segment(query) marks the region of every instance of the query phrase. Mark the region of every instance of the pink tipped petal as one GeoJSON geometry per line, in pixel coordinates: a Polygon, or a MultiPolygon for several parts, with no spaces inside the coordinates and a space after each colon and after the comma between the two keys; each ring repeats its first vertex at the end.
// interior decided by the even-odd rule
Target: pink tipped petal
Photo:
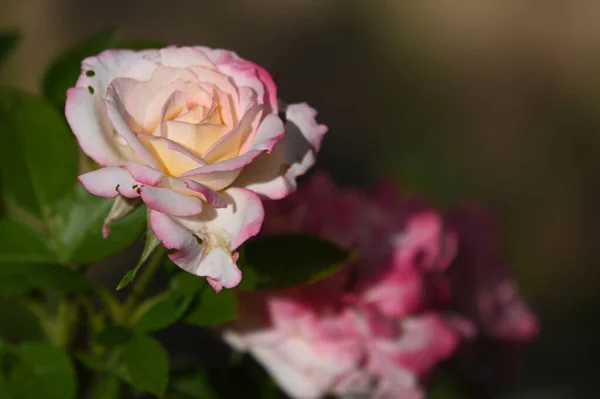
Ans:
{"type": "Polygon", "coordinates": [[[66,118],[78,141],[79,145],[85,153],[87,155],[102,166],[117,165],[124,162],[118,151],[115,145],[112,132],[105,122],[106,116],[106,112],[102,103],[102,98],[100,93],[90,93],[88,88],[75,87],[68,90],[65,111],[66,118]]]}
{"type": "Polygon", "coordinates": [[[284,138],[276,144],[270,154],[262,154],[244,169],[233,185],[247,188],[269,199],[281,199],[296,190],[296,178],[304,174],[314,163],[316,159],[316,153],[312,144],[306,137],[296,124],[288,121],[284,138]]]}
{"type": "Polygon", "coordinates": [[[178,250],[170,256],[171,260],[181,268],[193,274],[210,278],[209,282],[214,289],[218,291],[223,287],[231,288],[240,283],[241,273],[236,265],[237,254],[231,254],[235,249],[249,238],[257,234],[260,229],[264,215],[261,201],[255,194],[247,190],[239,189],[229,189],[225,193],[228,199],[228,207],[219,209],[211,208],[205,209],[201,214],[191,217],[172,217],[156,211],[151,211],[150,223],[154,232],[167,248],[178,250]],[[202,244],[198,243],[196,237],[201,238],[202,244]]]}
{"type": "Polygon", "coordinates": [[[95,195],[110,198],[114,198],[119,194],[129,198],[135,198],[140,196],[136,191],[137,185],[130,175],[125,169],[118,167],[105,167],[79,176],[79,180],[88,191],[95,195]]]}
{"type": "Polygon", "coordinates": [[[153,186],[157,186],[160,182],[164,175],[163,173],[155,169],[137,162],[130,161],[125,163],[122,167],[127,170],[134,180],[145,185],[153,186]]]}
{"type": "Polygon", "coordinates": [[[156,211],[150,211],[150,224],[156,235],[166,248],[178,251],[169,255],[170,259],[182,269],[192,274],[209,278],[209,283],[217,292],[223,287],[230,288],[236,286],[241,280],[241,273],[234,262],[228,249],[219,246],[218,237],[206,235],[202,237],[203,243],[199,244],[197,238],[192,232],[200,233],[185,227],[167,215],[156,211]]]}
{"type": "Polygon", "coordinates": [[[295,124],[300,131],[315,150],[317,152],[319,152],[322,140],[328,130],[327,126],[318,124],[315,119],[317,114],[315,110],[306,103],[297,103],[288,105],[286,111],[286,117],[287,121],[295,124]]]}
{"type": "Polygon", "coordinates": [[[140,190],[140,194],[143,201],[152,209],[165,214],[175,216],[193,216],[201,213],[203,208],[201,199],[184,195],[170,189],[157,187],[143,186],[140,190]]]}
{"type": "Polygon", "coordinates": [[[205,199],[209,204],[215,208],[223,208],[227,206],[227,202],[224,197],[217,192],[204,185],[191,180],[185,180],[186,187],[194,191],[203,195],[205,199]]]}

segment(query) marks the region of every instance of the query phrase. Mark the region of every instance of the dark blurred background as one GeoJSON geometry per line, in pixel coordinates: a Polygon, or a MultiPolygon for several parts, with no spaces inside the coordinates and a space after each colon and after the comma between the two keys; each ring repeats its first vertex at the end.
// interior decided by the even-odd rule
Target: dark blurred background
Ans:
{"type": "Polygon", "coordinates": [[[522,380],[506,398],[596,398],[600,325],[600,267],[600,233],[600,3],[596,0],[529,1],[439,0],[408,2],[393,0],[197,0],[175,1],[141,0],[30,0],[22,1],[0,0],[0,30],[18,29],[23,37],[16,51],[0,72],[0,82],[36,91],[46,65],[68,47],[109,26],[118,27],[124,39],[151,39],[173,44],[195,44],[232,49],[264,66],[277,77],[280,96],[290,102],[307,101],[319,111],[319,120],[330,127],[318,164],[344,184],[366,185],[388,176],[397,180],[405,190],[425,195],[444,208],[468,199],[484,202],[498,214],[503,230],[503,244],[522,291],[542,318],[542,334],[528,351],[522,380]]]}

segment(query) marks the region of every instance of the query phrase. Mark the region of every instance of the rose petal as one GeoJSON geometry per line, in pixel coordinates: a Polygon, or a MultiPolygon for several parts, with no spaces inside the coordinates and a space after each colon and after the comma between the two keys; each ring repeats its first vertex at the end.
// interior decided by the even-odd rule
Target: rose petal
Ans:
{"type": "Polygon", "coordinates": [[[111,127],[106,120],[106,112],[103,102],[103,98],[109,84],[123,68],[140,58],[142,54],[127,50],[107,50],[96,56],[84,59],[82,63],[82,72],[75,87],[68,90],[65,111],[67,120],[84,152],[102,166],[113,165],[118,165],[124,161],[114,143],[114,135],[111,127]]]}
{"type": "MultiPolygon", "coordinates": [[[[246,111],[239,124],[232,130],[213,144],[204,154],[204,158],[207,163],[211,164],[238,156],[243,143],[247,140],[252,132],[252,123],[259,114],[260,108],[257,106],[250,106],[250,108],[246,111]]],[[[283,126],[280,130],[283,131],[283,126]]]]}
{"type": "Polygon", "coordinates": [[[138,186],[129,173],[124,169],[120,167],[105,167],[79,176],[78,179],[89,192],[95,195],[109,198],[113,198],[120,194],[128,198],[134,198],[139,197],[139,193],[137,192],[138,186]]]}
{"type": "Polygon", "coordinates": [[[210,278],[212,287],[218,292],[222,287],[230,288],[236,286],[241,279],[241,273],[235,263],[231,252],[253,235],[257,234],[260,229],[264,215],[261,201],[255,194],[247,190],[231,188],[224,193],[230,198],[227,208],[218,209],[210,208],[204,210],[200,215],[193,217],[172,217],[155,211],[151,211],[150,220],[152,228],[158,237],[168,249],[174,249],[178,251],[170,255],[171,260],[183,269],[193,274],[210,278]],[[196,237],[202,238],[202,244],[198,243],[196,237]]]}
{"type": "Polygon", "coordinates": [[[265,69],[250,61],[240,58],[236,53],[221,49],[212,49],[204,47],[199,47],[217,67],[218,69],[231,76],[238,87],[247,87],[251,88],[256,92],[261,103],[266,104],[272,112],[278,113],[277,88],[271,76],[265,69]]]}
{"type": "Polygon", "coordinates": [[[126,111],[123,100],[132,89],[136,83],[134,80],[127,78],[120,78],[113,81],[108,88],[105,100],[105,104],[108,118],[117,132],[127,143],[135,153],[148,165],[156,169],[160,168],[159,164],[150,151],[138,138],[125,121],[126,111]]]}
{"type": "Polygon", "coordinates": [[[163,173],[146,165],[136,162],[130,161],[125,163],[122,167],[132,176],[134,180],[145,185],[153,186],[157,186],[160,182],[164,175],[163,173]]]}
{"type": "Polygon", "coordinates": [[[152,209],[165,214],[175,216],[193,216],[201,213],[203,208],[202,203],[200,199],[182,194],[167,188],[154,187],[148,186],[143,186],[140,190],[140,194],[143,201],[152,209]]]}
{"type": "Polygon", "coordinates": [[[214,68],[214,65],[200,49],[196,47],[182,47],[170,46],[160,50],[161,64],[165,66],[179,68],[186,68],[190,66],[200,66],[210,68],[214,68]]]}
{"type": "Polygon", "coordinates": [[[167,138],[140,134],[138,137],[146,146],[160,165],[160,169],[172,176],[178,176],[188,171],[197,169],[202,167],[205,163],[202,159],[188,150],[184,147],[167,138]]]}
{"type": "Polygon", "coordinates": [[[324,125],[317,125],[314,119],[314,111],[304,104],[295,104],[288,107],[293,110],[288,114],[286,110],[287,122],[285,128],[285,138],[277,143],[270,154],[263,154],[246,167],[233,185],[247,188],[267,198],[274,199],[280,199],[288,195],[296,189],[296,178],[306,172],[314,163],[321,140],[327,129],[324,125]],[[310,117],[310,121],[305,119],[310,117]]]}
{"type": "Polygon", "coordinates": [[[227,206],[226,200],[217,192],[213,190],[206,186],[191,180],[184,180],[187,188],[203,195],[206,201],[212,206],[216,208],[223,208],[227,206]]]}

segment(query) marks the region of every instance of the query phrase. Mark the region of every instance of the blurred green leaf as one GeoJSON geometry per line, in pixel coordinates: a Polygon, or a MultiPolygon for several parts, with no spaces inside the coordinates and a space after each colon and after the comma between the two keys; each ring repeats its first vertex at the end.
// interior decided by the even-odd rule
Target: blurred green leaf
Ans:
{"type": "Polygon", "coordinates": [[[146,232],[146,236],[145,245],[141,256],[139,261],[135,268],[127,272],[121,280],[117,286],[117,290],[121,290],[130,284],[134,280],[137,273],[140,269],[145,263],[153,252],[158,248],[161,243],[160,242],[153,232],[150,226],[148,226],[146,232]]]}
{"type": "Polygon", "coordinates": [[[21,298],[10,297],[12,298],[0,298],[0,338],[13,343],[29,340],[43,339],[45,335],[39,319],[30,309],[25,301],[21,298]]]}
{"type": "Polygon", "coordinates": [[[172,382],[172,390],[179,393],[186,395],[192,398],[201,399],[216,399],[220,397],[214,389],[212,388],[209,377],[204,370],[198,370],[178,377],[172,382]]]}
{"type": "Polygon", "coordinates": [[[35,285],[28,281],[25,276],[16,274],[5,274],[1,272],[2,265],[0,265],[0,295],[9,296],[15,296],[22,295],[31,291],[35,289],[35,285]]]}
{"type": "Polygon", "coordinates": [[[118,379],[113,376],[107,375],[102,378],[97,384],[94,388],[91,394],[91,399],[118,399],[120,392],[120,383],[118,379]]]}
{"type": "Polygon", "coordinates": [[[61,109],[62,109],[66,100],[66,91],[71,87],[75,86],[76,82],[81,71],[81,62],[87,57],[96,55],[104,50],[115,47],[116,42],[114,29],[107,29],[89,38],[73,47],[53,61],[46,71],[42,85],[42,93],[52,104],[61,109]]]}
{"type": "Polygon", "coordinates": [[[76,392],[76,380],[74,368],[68,356],[60,349],[44,342],[27,342],[16,348],[16,353],[19,359],[18,363],[11,371],[9,379],[9,385],[15,399],[66,399],[75,398],[76,392]]]}
{"type": "Polygon", "coordinates": [[[185,318],[185,322],[189,324],[201,326],[215,326],[237,318],[237,304],[233,291],[225,289],[218,293],[207,283],[205,278],[189,275],[188,279],[195,279],[201,286],[200,294],[196,302],[190,310],[188,315],[185,318]]]}
{"type": "Polygon", "coordinates": [[[105,328],[95,339],[96,343],[104,347],[113,347],[124,344],[130,340],[134,338],[135,335],[133,331],[127,327],[118,325],[113,325],[105,328]]]}
{"type": "Polygon", "coordinates": [[[96,372],[100,372],[104,371],[106,367],[104,359],[97,355],[89,353],[82,353],[80,352],[75,355],[78,361],[88,370],[96,372]]]}
{"type": "Polygon", "coordinates": [[[10,54],[14,48],[20,37],[18,33],[4,33],[0,35],[0,67],[4,61],[10,54]]]}
{"type": "Polygon", "coordinates": [[[39,232],[19,222],[6,219],[0,219],[0,268],[2,267],[1,263],[10,262],[20,263],[21,262],[56,262],[57,258],[46,238],[39,232]]]}
{"type": "Polygon", "coordinates": [[[51,224],[52,211],[55,204],[70,192],[78,171],[78,155],[74,139],[62,115],[43,99],[21,91],[10,89],[2,89],[0,96],[0,135],[3,141],[0,147],[0,168],[4,194],[8,195],[24,209],[42,218],[47,225],[51,224]]]}
{"type": "Polygon", "coordinates": [[[239,288],[248,290],[255,289],[280,288],[316,282],[331,275],[352,259],[352,255],[346,251],[329,242],[316,237],[302,234],[284,234],[263,237],[249,241],[243,246],[243,255],[239,262],[243,273],[243,277],[239,288]]]}
{"type": "Polygon", "coordinates": [[[145,212],[143,207],[138,208],[122,218],[111,223],[110,234],[105,240],[102,236],[102,225],[111,208],[113,200],[95,196],[87,192],[80,184],[77,184],[71,192],[59,205],[55,228],[57,237],[63,248],[63,258],[70,263],[90,263],[104,259],[120,251],[132,243],[140,234],[145,224],[145,212]]]}
{"type": "Polygon", "coordinates": [[[186,295],[180,292],[174,291],[170,291],[161,295],[147,300],[141,304],[133,317],[135,328],[139,331],[153,331],[165,328],[178,321],[188,309],[193,299],[193,296],[186,295]]]}
{"type": "Polygon", "coordinates": [[[5,377],[1,372],[0,374],[0,399],[12,399],[13,397],[9,389],[8,383],[5,377]]]}
{"type": "Polygon", "coordinates": [[[72,270],[62,265],[56,264],[52,264],[28,263],[24,264],[14,263],[7,263],[5,264],[0,264],[0,279],[8,278],[13,280],[22,279],[32,288],[38,288],[53,289],[59,291],[71,293],[82,292],[93,288],[93,283],[85,278],[83,274],[72,270]]]}
{"type": "Polygon", "coordinates": [[[147,336],[137,336],[130,340],[123,346],[118,358],[118,372],[127,383],[137,390],[144,392],[149,392],[159,397],[163,397],[167,388],[169,375],[169,359],[166,351],[159,342],[147,336]]]}

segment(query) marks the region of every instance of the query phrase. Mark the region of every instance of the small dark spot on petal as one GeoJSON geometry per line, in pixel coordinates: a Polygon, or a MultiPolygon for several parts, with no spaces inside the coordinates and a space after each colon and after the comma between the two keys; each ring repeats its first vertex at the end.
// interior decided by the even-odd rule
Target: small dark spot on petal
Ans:
{"type": "Polygon", "coordinates": [[[117,184],[115,188],[115,192],[116,190],[118,192],[120,185],[121,184],[117,184]]]}
{"type": "Polygon", "coordinates": [[[196,240],[200,246],[201,245],[203,244],[203,241],[200,237],[196,236],[195,235],[196,240]]]}
{"type": "Polygon", "coordinates": [[[91,70],[87,70],[89,71],[86,71],[86,76],[91,77],[95,76],[95,71],[91,70]]]}
{"type": "Polygon", "coordinates": [[[93,87],[92,86],[88,86],[88,92],[89,90],[90,94],[94,94],[94,90],[95,91],[93,87]]]}
{"type": "Polygon", "coordinates": [[[175,248],[170,248],[172,249],[167,249],[167,254],[172,255],[170,254],[175,254],[175,253],[179,252],[179,250],[175,248]]]}

